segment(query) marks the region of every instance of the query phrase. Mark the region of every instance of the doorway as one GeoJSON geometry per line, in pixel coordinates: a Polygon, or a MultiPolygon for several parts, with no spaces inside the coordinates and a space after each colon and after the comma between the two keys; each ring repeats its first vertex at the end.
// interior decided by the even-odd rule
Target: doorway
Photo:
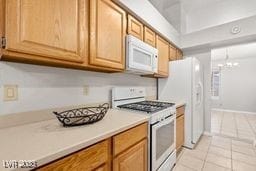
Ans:
{"type": "Polygon", "coordinates": [[[211,61],[212,65],[211,70],[211,100],[212,104],[211,113],[211,132],[214,134],[251,141],[256,139],[256,43],[250,43],[248,44],[243,44],[213,49],[211,52],[211,61]]]}

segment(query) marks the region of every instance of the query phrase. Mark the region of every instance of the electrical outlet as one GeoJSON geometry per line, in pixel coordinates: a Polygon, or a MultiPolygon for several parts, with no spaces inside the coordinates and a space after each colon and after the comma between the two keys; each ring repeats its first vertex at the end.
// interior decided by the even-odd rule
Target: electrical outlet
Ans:
{"type": "Polygon", "coordinates": [[[18,100],[18,85],[4,85],[4,101],[14,101],[18,100]]]}
{"type": "Polygon", "coordinates": [[[86,97],[89,93],[89,86],[88,85],[84,85],[83,88],[83,93],[86,97]]]}

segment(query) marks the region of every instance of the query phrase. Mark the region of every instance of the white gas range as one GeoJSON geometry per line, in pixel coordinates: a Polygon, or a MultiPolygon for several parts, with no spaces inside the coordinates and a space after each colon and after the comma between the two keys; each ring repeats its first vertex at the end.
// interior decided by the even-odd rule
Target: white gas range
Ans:
{"type": "Polygon", "coordinates": [[[149,170],[156,171],[170,171],[176,162],[176,152],[175,148],[176,144],[176,109],[174,104],[165,102],[153,101],[149,101],[145,100],[146,94],[145,88],[141,87],[116,87],[112,89],[112,108],[119,108],[125,110],[133,110],[143,114],[151,115],[149,126],[149,132],[148,139],[149,155],[149,170]]]}

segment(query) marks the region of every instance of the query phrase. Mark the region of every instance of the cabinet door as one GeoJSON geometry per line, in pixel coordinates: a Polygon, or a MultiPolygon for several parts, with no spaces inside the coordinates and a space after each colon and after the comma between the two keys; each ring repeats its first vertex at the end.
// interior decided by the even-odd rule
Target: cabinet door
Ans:
{"type": "Polygon", "coordinates": [[[156,41],[156,47],[158,50],[158,74],[164,77],[167,77],[169,73],[169,43],[159,36],[157,36],[156,41]]]}
{"type": "Polygon", "coordinates": [[[181,50],[177,49],[177,53],[176,51],[177,55],[176,53],[177,57],[177,60],[179,60],[183,59],[183,54],[181,50]]]}
{"type": "Polygon", "coordinates": [[[155,42],[156,44],[156,36],[155,32],[150,29],[146,27],[144,27],[144,42],[145,42],[154,47],[156,46],[155,42]]]}
{"type": "Polygon", "coordinates": [[[184,115],[183,115],[179,117],[178,117],[176,121],[176,149],[179,150],[182,146],[184,143],[184,115]]]}
{"type": "Polygon", "coordinates": [[[116,171],[147,171],[147,141],[145,138],[144,140],[133,146],[116,157],[113,162],[113,170],[116,171]]]}
{"type": "Polygon", "coordinates": [[[170,47],[169,51],[170,49],[169,54],[169,60],[172,61],[177,60],[176,48],[174,46],[170,45],[170,47]]]}
{"type": "MultiPolygon", "coordinates": [[[[0,38],[2,38],[4,34],[3,32],[4,28],[4,1],[2,0],[0,0],[0,38]]],[[[0,45],[0,58],[1,60],[2,52],[2,48],[0,45]]]]}
{"type": "Polygon", "coordinates": [[[124,69],[125,61],[125,46],[126,24],[126,12],[119,7],[110,0],[90,0],[90,56],[89,63],[92,65],[100,66],[118,69],[124,69]]]}
{"type": "Polygon", "coordinates": [[[143,41],[143,24],[136,19],[130,15],[128,15],[128,34],[130,34],[134,36],[143,41]]]}
{"type": "Polygon", "coordinates": [[[6,0],[6,31],[7,45],[6,49],[10,51],[48,58],[52,58],[66,61],[79,62],[83,62],[83,59],[86,55],[88,38],[86,37],[87,33],[86,22],[86,15],[88,11],[86,8],[86,0],[10,0],[6,0]]]}

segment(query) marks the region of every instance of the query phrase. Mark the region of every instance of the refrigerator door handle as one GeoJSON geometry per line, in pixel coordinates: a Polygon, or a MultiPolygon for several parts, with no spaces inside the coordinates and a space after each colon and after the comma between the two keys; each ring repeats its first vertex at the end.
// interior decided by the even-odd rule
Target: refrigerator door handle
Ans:
{"type": "Polygon", "coordinates": [[[203,98],[203,86],[201,82],[202,81],[200,81],[197,86],[197,90],[196,94],[197,104],[199,106],[201,106],[203,98]]]}

